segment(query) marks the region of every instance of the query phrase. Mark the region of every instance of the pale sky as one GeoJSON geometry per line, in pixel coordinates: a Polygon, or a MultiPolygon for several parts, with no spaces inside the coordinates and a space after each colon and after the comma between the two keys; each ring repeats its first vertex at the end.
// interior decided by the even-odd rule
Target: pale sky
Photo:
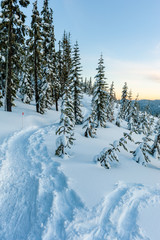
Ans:
{"type": "MultiPolygon", "coordinates": [[[[103,54],[106,70],[107,83],[110,85],[114,80],[117,97],[120,97],[122,88],[126,80],[127,83],[130,90],[131,88],[134,98],[138,93],[140,99],[160,99],[160,0],[49,0],[49,6],[53,9],[54,13],[55,36],[57,41],[58,42],[62,37],[64,30],[71,33],[72,45],[77,40],[79,44],[83,70],[82,75],[89,78],[90,76],[94,78],[99,57],[102,52],[103,54]]],[[[26,12],[28,16],[31,14],[33,0],[32,1],[26,12]]],[[[41,11],[43,0],[38,1],[39,10],[41,11]]]]}

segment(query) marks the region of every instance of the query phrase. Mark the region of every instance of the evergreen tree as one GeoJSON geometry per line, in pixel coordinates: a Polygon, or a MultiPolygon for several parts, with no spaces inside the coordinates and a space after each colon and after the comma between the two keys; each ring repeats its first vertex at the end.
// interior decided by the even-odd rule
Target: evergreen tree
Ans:
{"type": "Polygon", "coordinates": [[[67,149],[72,147],[71,146],[73,145],[74,137],[74,131],[73,133],[75,123],[74,116],[73,106],[72,99],[68,96],[71,96],[70,88],[66,85],[62,99],[61,114],[60,121],[60,125],[57,131],[56,132],[59,136],[56,141],[56,148],[55,155],[59,156],[60,157],[64,157],[66,154],[67,156],[67,149]]]}
{"type": "Polygon", "coordinates": [[[30,104],[31,101],[33,97],[34,92],[33,85],[33,79],[32,75],[31,68],[32,67],[30,61],[30,54],[27,47],[25,49],[25,55],[23,61],[23,67],[24,71],[22,75],[22,78],[20,86],[20,92],[21,98],[24,103],[30,104]]]}
{"type": "Polygon", "coordinates": [[[91,95],[93,94],[93,89],[92,82],[92,78],[90,77],[88,85],[88,94],[91,95]]]}
{"type": "Polygon", "coordinates": [[[62,86],[64,85],[63,82],[63,77],[62,72],[63,66],[62,51],[62,46],[61,48],[62,44],[60,40],[58,44],[59,45],[59,49],[56,53],[56,57],[57,69],[56,76],[57,74],[57,79],[59,83],[60,92],[59,95],[62,95],[62,86]]]}
{"type": "Polygon", "coordinates": [[[155,139],[153,145],[151,147],[151,154],[156,158],[160,159],[160,130],[159,132],[155,137],[155,139]]]}
{"type": "Polygon", "coordinates": [[[145,167],[147,163],[150,162],[149,155],[147,155],[151,152],[151,148],[149,144],[149,142],[152,140],[147,136],[142,139],[144,141],[135,143],[139,145],[135,151],[131,152],[133,155],[134,156],[133,159],[134,160],[138,163],[144,165],[145,167]]]}
{"type": "Polygon", "coordinates": [[[132,109],[132,91],[130,90],[128,95],[128,99],[126,111],[126,119],[128,123],[129,121],[132,109]]]}
{"type": "Polygon", "coordinates": [[[154,133],[155,132],[156,133],[160,133],[160,115],[155,125],[154,133]]]}
{"type": "Polygon", "coordinates": [[[90,138],[95,138],[96,134],[96,130],[98,129],[96,129],[94,120],[95,116],[94,117],[95,113],[93,112],[88,116],[89,117],[85,119],[83,128],[85,128],[85,131],[84,136],[90,138]]]}
{"type": "Polygon", "coordinates": [[[128,87],[126,81],[125,83],[122,90],[122,96],[120,102],[120,118],[125,120],[126,116],[126,111],[128,103],[127,96],[128,98],[128,87]]]}
{"type": "Polygon", "coordinates": [[[62,43],[62,78],[61,87],[62,95],[65,88],[65,85],[69,83],[67,83],[69,77],[71,73],[72,63],[72,58],[71,54],[72,50],[70,40],[70,32],[68,35],[65,31],[63,36],[62,43]]]}
{"type": "Polygon", "coordinates": [[[33,78],[34,84],[34,90],[36,106],[36,111],[39,113],[43,114],[44,112],[45,106],[43,90],[44,90],[44,87],[42,79],[42,64],[41,66],[42,60],[42,45],[41,26],[41,21],[42,21],[37,8],[37,0],[36,0],[33,5],[32,18],[31,24],[31,28],[29,32],[29,38],[27,39],[28,51],[30,52],[29,59],[31,66],[30,73],[31,71],[31,77],[33,78]]]}
{"type": "Polygon", "coordinates": [[[1,53],[5,59],[6,72],[5,75],[5,95],[4,110],[7,111],[12,111],[12,107],[14,99],[15,99],[17,90],[19,86],[19,80],[17,74],[21,67],[20,57],[21,53],[21,46],[23,45],[24,41],[25,33],[26,29],[24,25],[25,20],[25,16],[21,9],[21,7],[27,7],[30,1],[26,0],[20,1],[14,0],[10,1],[6,0],[2,0],[1,2],[1,6],[2,12],[0,16],[1,19],[0,24],[0,35],[2,38],[0,42],[1,42],[3,50],[1,53]]]}
{"type": "Polygon", "coordinates": [[[114,83],[113,81],[109,90],[107,105],[107,118],[111,123],[114,119],[114,106],[115,102],[114,93],[114,83]]]}
{"type": "Polygon", "coordinates": [[[101,126],[102,127],[106,127],[106,122],[107,118],[106,111],[106,106],[107,94],[106,90],[107,86],[105,79],[105,73],[104,69],[105,69],[104,65],[104,61],[102,55],[101,55],[99,60],[97,69],[97,75],[95,76],[94,93],[93,91],[92,105],[93,109],[95,112],[95,119],[96,125],[97,127],[101,126]]]}
{"type": "Polygon", "coordinates": [[[81,70],[81,66],[80,59],[78,43],[77,41],[74,47],[73,58],[73,63],[72,61],[73,67],[73,84],[72,88],[73,98],[73,105],[74,109],[75,123],[77,124],[81,124],[83,120],[82,111],[80,107],[81,107],[82,91],[80,84],[80,79],[81,73],[80,75],[81,70]]]}
{"type": "Polygon", "coordinates": [[[49,56],[48,57],[48,82],[50,85],[47,92],[48,98],[49,100],[50,98],[50,103],[47,105],[52,105],[53,102],[55,102],[56,107],[56,111],[58,111],[58,101],[60,93],[61,83],[60,85],[60,80],[58,74],[58,67],[56,55],[55,48],[55,38],[53,20],[53,12],[51,8],[50,11],[50,22],[49,20],[50,28],[50,41],[48,45],[49,56]]]}
{"type": "Polygon", "coordinates": [[[128,120],[128,129],[136,133],[139,133],[140,132],[139,127],[140,123],[139,125],[139,115],[138,100],[138,95],[137,97],[131,106],[130,115],[129,113],[128,120]]]}
{"type": "MultiPolygon", "coordinates": [[[[48,4],[48,0],[44,0],[43,7],[42,12],[41,10],[42,20],[42,25],[41,23],[42,28],[41,32],[42,40],[42,60],[41,64],[42,72],[42,80],[43,92],[41,92],[42,97],[44,100],[44,102],[45,108],[51,109],[50,108],[53,104],[53,84],[54,84],[56,80],[56,76],[55,49],[55,40],[54,33],[53,18],[53,14],[52,10],[49,10],[48,4]]],[[[57,97],[55,93],[55,98],[57,97]]],[[[56,100],[56,105],[57,103],[57,98],[56,100]]]]}

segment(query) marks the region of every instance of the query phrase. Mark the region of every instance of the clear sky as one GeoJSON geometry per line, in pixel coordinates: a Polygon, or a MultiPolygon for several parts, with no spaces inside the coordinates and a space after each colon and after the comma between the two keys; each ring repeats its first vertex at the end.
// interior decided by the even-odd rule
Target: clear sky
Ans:
{"type": "MultiPolygon", "coordinates": [[[[57,42],[62,38],[64,30],[71,33],[72,45],[77,40],[79,44],[83,69],[82,75],[89,78],[90,77],[95,78],[97,63],[101,53],[103,53],[105,64],[107,81],[109,85],[114,80],[117,97],[120,97],[122,88],[126,80],[127,83],[130,90],[131,88],[134,98],[139,92],[139,99],[160,99],[160,0],[49,0],[49,6],[54,10],[54,16],[55,34],[57,42]]],[[[31,15],[33,0],[31,0],[31,5],[27,10],[27,15],[31,15]]],[[[41,11],[43,0],[38,0],[39,11],[41,11]]]]}

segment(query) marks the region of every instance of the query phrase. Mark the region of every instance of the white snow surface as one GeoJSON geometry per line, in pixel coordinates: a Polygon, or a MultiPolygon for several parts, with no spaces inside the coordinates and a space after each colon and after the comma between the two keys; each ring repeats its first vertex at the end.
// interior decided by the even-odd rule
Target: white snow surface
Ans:
{"type": "MultiPolygon", "coordinates": [[[[98,154],[106,147],[123,136],[123,132],[127,132],[125,122],[120,129],[113,124],[108,123],[106,129],[100,127],[97,131],[97,137],[93,139],[83,137],[84,131],[81,125],[75,127],[75,140],[74,145],[70,150],[70,157],[62,159],[54,155],[57,137],[55,133],[59,123],[60,112],[56,112],[55,109],[49,110],[43,115],[36,114],[34,104],[30,105],[24,104],[17,99],[16,105],[11,113],[5,112],[0,107],[0,240],[150,240],[159,240],[160,232],[160,162],[154,158],[151,159],[151,163],[145,167],[140,165],[133,161],[130,153],[123,150],[118,154],[120,162],[111,164],[111,169],[107,170],[94,161],[94,157],[98,154]]],[[[83,100],[83,113],[87,116],[90,111],[90,97],[85,96],[83,100]]],[[[136,144],[128,142],[128,146],[129,150],[135,150],[136,144]]],[[[136,141],[141,140],[141,135],[133,135],[136,141]]]]}

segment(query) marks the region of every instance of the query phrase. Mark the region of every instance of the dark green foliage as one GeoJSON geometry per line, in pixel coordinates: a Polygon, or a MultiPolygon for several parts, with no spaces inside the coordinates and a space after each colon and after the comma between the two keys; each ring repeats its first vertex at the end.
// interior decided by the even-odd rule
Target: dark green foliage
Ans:
{"type": "Polygon", "coordinates": [[[73,67],[72,69],[73,79],[73,83],[71,87],[73,89],[71,89],[73,96],[73,105],[74,109],[75,123],[77,124],[81,124],[83,120],[82,111],[81,112],[81,107],[82,91],[80,83],[80,79],[81,73],[80,75],[81,70],[81,66],[80,59],[78,43],[77,41],[75,45],[74,44],[73,59],[72,63],[73,67]]]}
{"type": "Polygon", "coordinates": [[[39,12],[37,8],[37,1],[35,1],[33,7],[32,15],[31,28],[29,32],[29,37],[27,41],[28,51],[30,53],[28,58],[31,64],[30,71],[30,76],[33,80],[34,84],[34,90],[36,107],[36,111],[43,114],[44,112],[45,105],[44,104],[44,96],[45,95],[41,94],[43,90],[42,73],[41,65],[42,61],[42,50],[41,52],[42,46],[41,26],[41,24],[42,20],[39,14],[39,12]]]}
{"type": "Polygon", "coordinates": [[[102,55],[101,55],[99,60],[97,70],[97,75],[95,76],[95,80],[93,96],[92,101],[92,107],[95,112],[95,122],[97,127],[101,126],[102,127],[106,127],[106,122],[107,118],[106,109],[107,93],[106,91],[107,85],[105,79],[105,73],[104,69],[105,69],[102,55]]]}
{"type": "Polygon", "coordinates": [[[108,121],[112,122],[114,119],[114,111],[115,99],[114,86],[114,82],[112,82],[111,87],[110,86],[107,102],[107,117],[108,121]]]}
{"type": "Polygon", "coordinates": [[[25,32],[26,32],[26,28],[24,24],[25,20],[25,16],[20,8],[21,7],[27,7],[30,1],[26,0],[20,1],[15,0],[9,1],[5,0],[1,0],[1,5],[2,13],[0,17],[1,18],[0,25],[0,38],[1,36],[0,44],[3,49],[1,53],[1,57],[6,61],[0,64],[6,67],[6,72],[3,71],[2,76],[5,77],[5,98],[4,109],[7,111],[12,111],[12,108],[13,102],[16,97],[16,93],[19,86],[19,81],[18,74],[22,66],[21,67],[21,62],[22,46],[24,42],[25,32]]]}
{"type": "Polygon", "coordinates": [[[128,102],[127,98],[128,96],[128,87],[126,81],[125,83],[122,90],[122,96],[120,102],[120,118],[125,120],[126,118],[126,113],[128,102]]]}
{"type": "Polygon", "coordinates": [[[72,99],[68,96],[72,96],[70,94],[69,88],[66,87],[62,98],[61,114],[60,121],[60,125],[57,131],[56,132],[59,136],[57,140],[56,141],[56,149],[55,154],[59,156],[60,157],[64,157],[64,155],[67,155],[67,149],[72,147],[71,146],[73,145],[74,137],[74,133],[73,131],[75,123],[74,119],[74,115],[73,108],[72,99]]]}

